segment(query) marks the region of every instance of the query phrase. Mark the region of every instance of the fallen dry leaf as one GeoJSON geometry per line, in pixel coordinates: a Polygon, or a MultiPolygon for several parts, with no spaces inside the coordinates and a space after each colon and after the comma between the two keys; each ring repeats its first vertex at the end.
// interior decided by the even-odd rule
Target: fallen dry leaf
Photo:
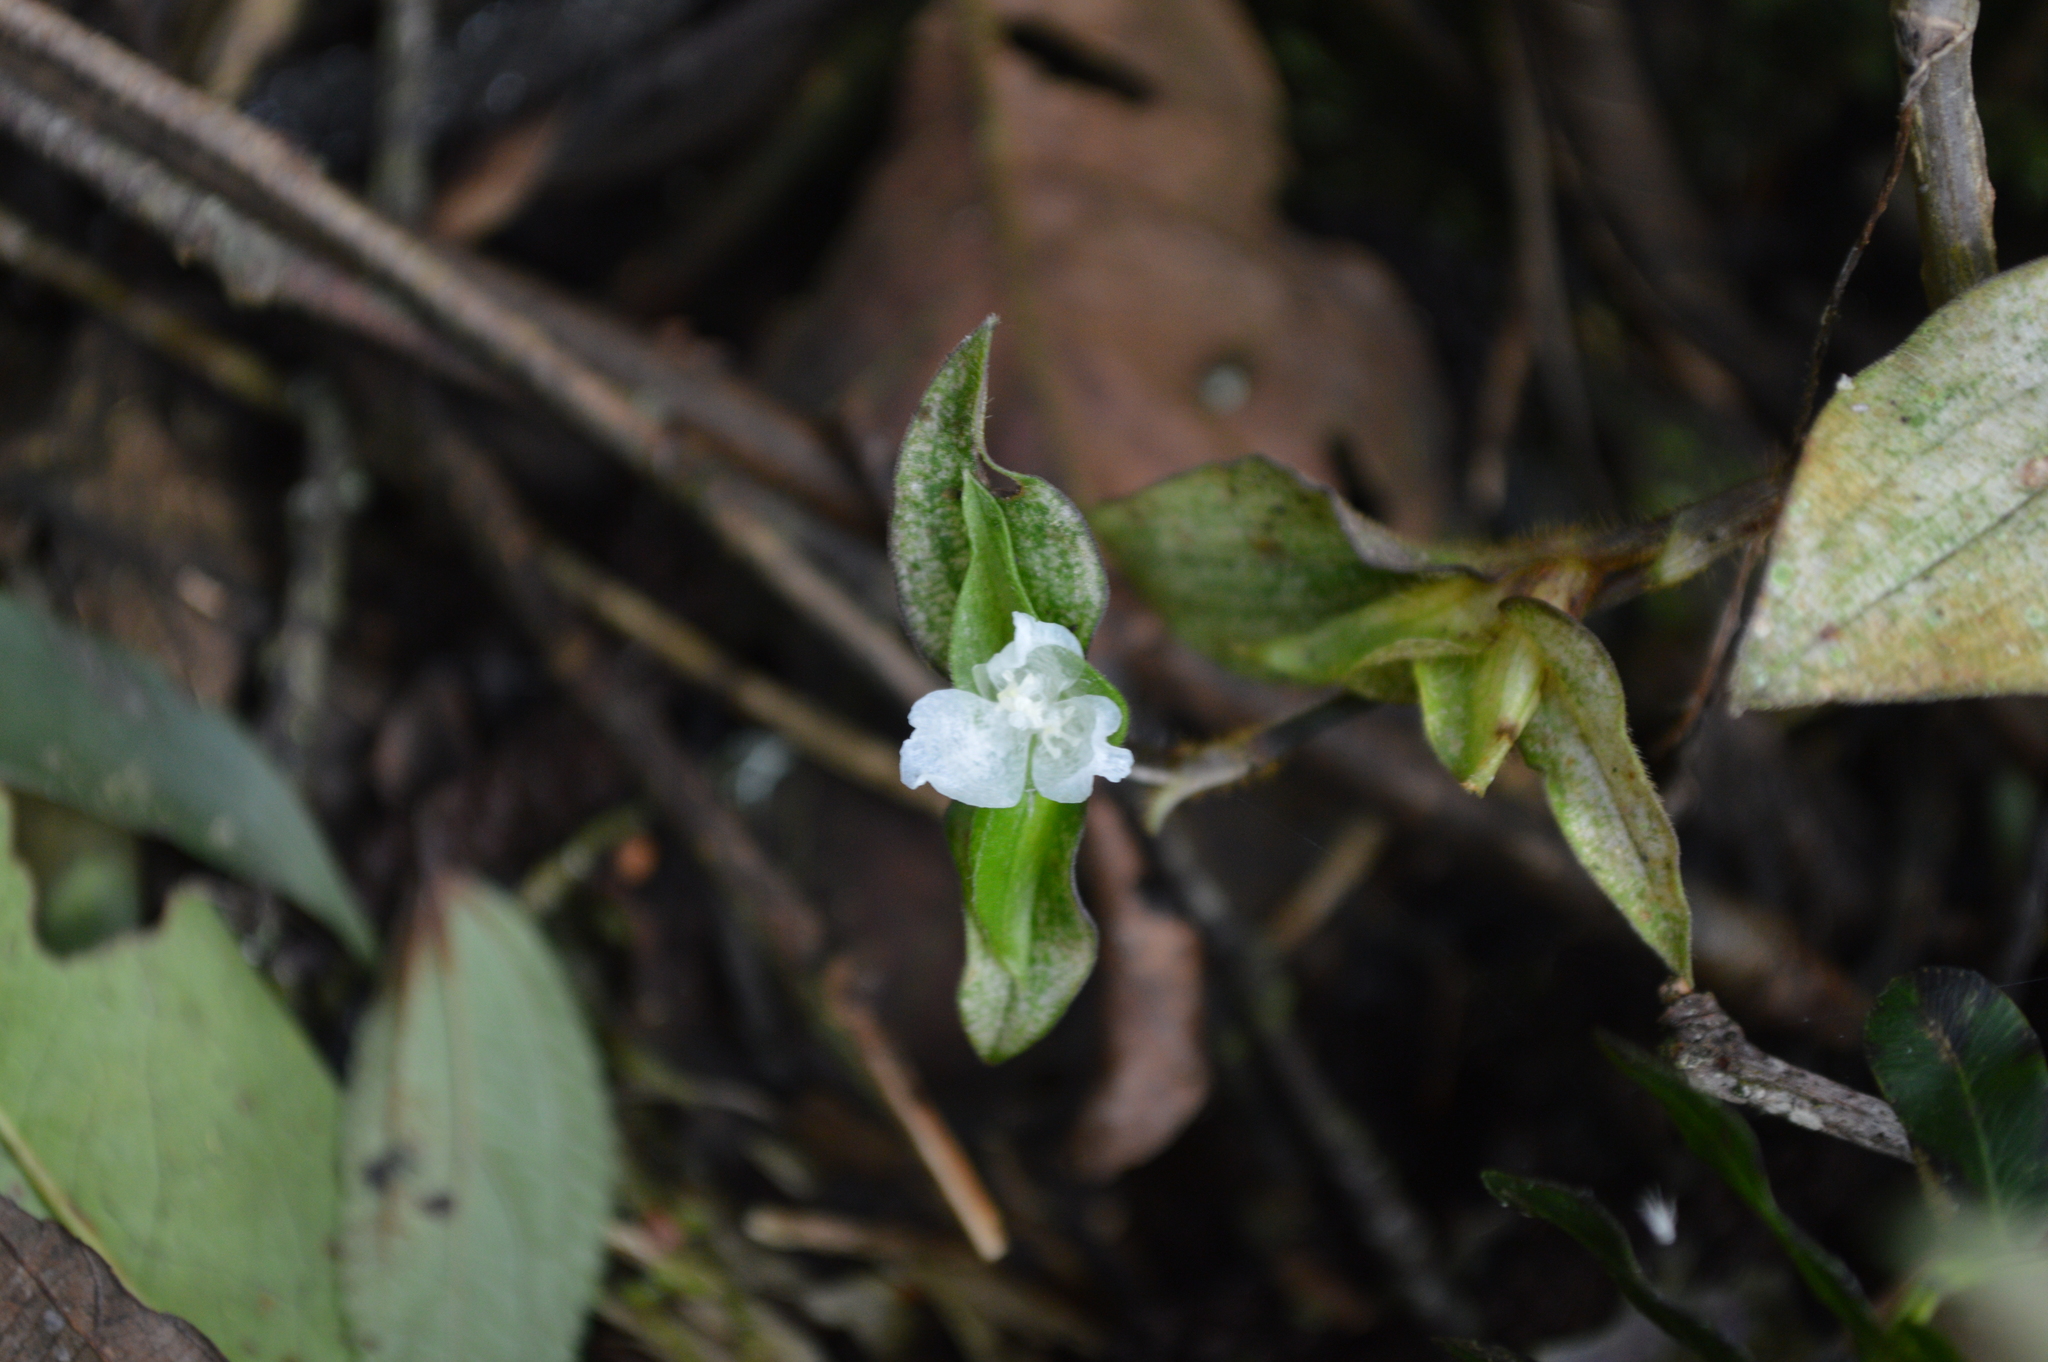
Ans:
{"type": "Polygon", "coordinates": [[[870,186],[814,306],[771,345],[767,366],[784,391],[838,418],[879,486],[923,389],[949,350],[991,310],[1006,315],[996,349],[988,442],[998,463],[1056,479],[1084,505],[1138,489],[1199,464],[1260,451],[1322,482],[1349,487],[1396,528],[1426,535],[1441,522],[1446,498],[1435,456],[1445,422],[1428,344],[1393,273],[1362,251],[1294,235],[1273,211],[1283,167],[1278,82],[1248,21],[1230,0],[982,0],[934,6],[917,22],[900,114],[901,140],[870,186]]]}
{"type": "Polygon", "coordinates": [[[57,1224],[39,1220],[5,1198],[0,1198],[0,1356],[16,1362],[214,1362],[226,1360],[198,1330],[178,1317],[149,1310],[124,1288],[106,1262],[57,1224]]]}
{"type": "Polygon", "coordinates": [[[1190,922],[1153,906],[1140,890],[1146,864],[1134,834],[1112,800],[1095,800],[1090,805],[1082,858],[1089,901],[1102,924],[1104,1070],[1074,1126],[1070,1155],[1077,1173],[1091,1181],[1107,1181],[1151,1159],[1169,1144],[1205,1105],[1211,1087],[1205,1046],[1203,958],[1199,933],[1190,922]]]}

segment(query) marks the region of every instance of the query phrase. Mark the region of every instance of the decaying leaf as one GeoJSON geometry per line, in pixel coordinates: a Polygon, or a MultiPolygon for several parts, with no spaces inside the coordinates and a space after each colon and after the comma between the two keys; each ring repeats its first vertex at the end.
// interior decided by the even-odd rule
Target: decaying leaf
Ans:
{"type": "Polygon", "coordinates": [[[0,1357],[19,1362],[226,1362],[222,1355],[187,1321],[148,1309],[124,1288],[104,1260],[58,1225],[40,1220],[0,1197],[0,1357]]]}
{"type": "Polygon", "coordinates": [[[563,1362],[574,1356],[597,1286],[616,1167],[615,1139],[597,1055],[560,966],[530,917],[509,897],[477,881],[445,874],[423,895],[397,976],[362,1023],[348,1089],[342,1139],[342,1275],[351,1331],[365,1359],[563,1362]]]}
{"type": "Polygon", "coordinates": [[[1732,695],[1738,707],[1783,708],[1831,700],[1880,701],[2048,691],[2048,452],[2048,321],[2048,260],[1998,276],[1936,312],[1894,353],[1842,384],[1813,427],[1777,534],[1763,589],[1737,658],[1732,695]]]}
{"type": "Polygon", "coordinates": [[[1199,465],[1258,450],[1326,484],[1358,483],[1389,524],[1425,534],[1440,522],[1446,500],[1431,458],[1445,424],[1428,345],[1392,273],[1356,249],[1310,243],[1285,230],[1273,208],[1283,168],[1278,81],[1247,18],[1226,0],[979,0],[932,6],[917,24],[900,114],[903,139],[870,186],[813,310],[774,347],[770,367],[789,394],[838,415],[879,485],[929,378],[954,342],[989,312],[1001,312],[1016,338],[996,363],[989,449],[1001,465],[1057,479],[1084,507],[1199,465]]]}
{"type": "MultiPolygon", "coordinates": [[[[196,891],[174,893],[159,927],[58,960],[35,940],[29,879],[11,856],[0,860],[0,1114],[7,1118],[0,1187],[31,1169],[105,1249],[111,1265],[148,1305],[190,1320],[236,1362],[339,1362],[346,1357],[330,1248],[338,1212],[332,1157],[340,1106],[333,1082],[297,1025],[248,964],[212,905],[196,891]]],[[[0,844],[11,844],[11,812],[0,798],[0,844]]]]}
{"type": "Polygon", "coordinates": [[[197,857],[288,895],[331,929],[356,955],[369,956],[372,933],[310,813],[254,741],[228,717],[195,703],[151,665],[0,594],[0,709],[0,781],[81,810],[118,826],[163,837],[197,857]]]}

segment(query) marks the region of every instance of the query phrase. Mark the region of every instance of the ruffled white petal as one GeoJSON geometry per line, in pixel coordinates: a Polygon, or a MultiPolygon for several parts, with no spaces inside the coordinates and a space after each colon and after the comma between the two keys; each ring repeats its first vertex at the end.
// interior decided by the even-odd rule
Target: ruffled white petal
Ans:
{"type": "Polygon", "coordinates": [[[914,789],[928,782],[941,793],[965,805],[992,808],[1012,807],[1022,800],[1025,787],[1031,732],[1011,726],[1004,711],[991,701],[962,690],[950,689],[929,693],[914,704],[908,716],[914,731],[901,748],[900,772],[903,783],[914,789]]]}
{"type": "Polygon", "coordinates": [[[1079,658],[1082,652],[1078,639],[1069,629],[1056,623],[1037,620],[1025,612],[1012,611],[1014,639],[975,671],[979,682],[984,676],[998,688],[1004,683],[1002,679],[1030,666],[1031,655],[1042,646],[1060,649],[1079,658]]]}
{"type": "Polygon", "coordinates": [[[1121,714],[1115,702],[1103,696],[1090,694],[1068,698],[1053,706],[1052,721],[1040,731],[1031,759],[1030,783],[1042,796],[1060,803],[1081,803],[1089,797],[1096,775],[1116,782],[1128,775],[1133,765],[1132,753],[1107,741],[1121,723],[1121,714]]]}

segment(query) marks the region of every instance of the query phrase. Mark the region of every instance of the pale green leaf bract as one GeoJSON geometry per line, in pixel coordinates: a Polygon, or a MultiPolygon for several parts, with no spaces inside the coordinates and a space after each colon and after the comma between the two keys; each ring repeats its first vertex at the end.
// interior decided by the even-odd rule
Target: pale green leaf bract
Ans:
{"type": "Polygon", "coordinates": [[[1064,625],[1086,646],[1099,623],[1108,601],[1108,583],[1085,518],[1065,495],[1046,480],[1001,469],[988,458],[984,436],[989,361],[995,318],[991,317],[957,347],[937,373],[905,435],[896,463],[889,549],[908,633],[927,657],[943,665],[950,660],[955,642],[955,617],[971,566],[972,544],[963,497],[963,477],[980,484],[989,473],[1017,485],[1009,495],[990,494],[1010,529],[1014,548],[1011,568],[1032,603],[1034,617],[1064,625]]]}
{"type": "Polygon", "coordinates": [[[1587,627],[1542,602],[1519,597],[1503,603],[1502,615],[1537,643],[1548,669],[1541,697],[1519,740],[1524,757],[1543,777],[1547,797],[1560,828],[1579,861],[1644,940],[1676,975],[1692,980],[1690,911],[1679,872],[1679,845],[1661,801],[1627,730],[1625,702],[1619,676],[1604,647],[1587,627]]]}
{"type": "Polygon", "coordinates": [[[1331,492],[1258,455],[1195,469],[1093,509],[1089,518],[1132,583],[1183,640],[1217,660],[1258,675],[1285,675],[1260,653],[1262,644],[1315,629],[1413,582],[1430,565],[1424,556],[1356,515],[1331,492]]]}
{"type": "Polygon", "coordinates": [[[952,809],[948,824],[969,907],[966,917],[967,960],[958,991],[958,1004],[965,1031],[980,1057],[991,1064],[1011,1058],[1039,1040],[1056,1023],[1092,971],[1097,952],[1097,932],[1079,900],[1074,868],[1087,805],[1052,802],[1033,792],[1015,809],[952,809]]]}
{"type": "Polygon", "coordinates": [[[1631,1305],[1664,1333],[1688,1349],[1703,1362],[1750,1362],[1749,1355],[1692,1313],[1665,1297],[1645,1276],[1623,1228],[1589,1191],[1549,1181],[1517,1177],[1500,1171],[1483,1172],[1482,1183],[1502,1203],[1523,1214],[1546,1221],[1566,1233],[1592,1254],[1631,1305]]]}
{"type": "Polygon", "coordinates": [[[531,918],[507,894],[452,874],[435,882],[414,924],[396,978],[376,1002],[359,1032],[343,1118],[341,1272],[350,1327],[365,1362],[566,1362],[575,1357],[597,1289],[616,1173],[615,1138],[597,1055],[563,972],[531,918]]]}
{"type": "Polygon", "coordinates": [[[1779,708],[1836,700],[1877,701],[2048,691],[2048,300],[2048,260],[1997,276],[1941,308],[1899,348],[1837,391],[1812,428],[1774,542],[1770,563],[1735,666],[1731,692],[1737,706],[1779,708]]]}
{"type": "Polygon", "coordinates": [[[373,933],[318,829],[294,790],[249,736],[227,716],[201,706],[181,692],[155,667],[103,641],[56,623],[4,594],[0,597],[0,781],[130,830],[161,836],[195,857],[286,895],[330,928],[359,959],[373,953],[373,933]]]}
{"type": "MultiPolygon", "coordinates": [[[[338,1188],[333,1174],[339,1099],[333,1081],[294,1021],[247,962],[212,904],[194,890],[174,892],[159,926],[62,959],[47,954],[35,937],[29,879],[12,856],[0,856],[0,1108],[25,1149],[104,1244],[110,1263],[149,1306],[188,1319],[234,1362],[341,1362],[348,1357],[330,1252],[338,1218],[338,1188]]],[[[12,844],[8,801],[0,795],[0,848],[12,844]]],[[[0,1157],[0,1188],[21,1177],[11,1161],[0,1157]]]]}
{"type": "Polygon", "coordinates": [[[1873,1074],[1916,1145],[1942,1173],[1959,1181],[1997,1222],[2007,1223],[2048,1210],[2048,1069],[2039,1040],[2014,1002],[1977,973],[1956,968],[1927,967],[1889,983],[1866,1021],[1866,1047],[1873,1074]]]}

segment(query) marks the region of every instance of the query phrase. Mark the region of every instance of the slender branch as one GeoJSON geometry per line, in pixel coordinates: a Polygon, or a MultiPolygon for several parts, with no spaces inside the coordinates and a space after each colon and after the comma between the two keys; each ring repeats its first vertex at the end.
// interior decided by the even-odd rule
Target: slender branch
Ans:
{"type": "Polygon", "coordinates": [[[1893,0],[1892,13],[1899,56],[1907,77],[1904,103],[1909,110],[1911,155],[1916,183],[1922,241],[1922,280],[1930,305],[1938,307],[1998,272],[1993,225],[1994,192],[1989,178],[1983,134],[1975,103],[1971,65],[1980,0],[1893,0]]]}
{"type": "Polygon", "coordinates": [[[431,195],[427,114],[435,39],[435,5],[432,0],[382,0],[378,34],[380,87],[376,112],[377,143],[370,175],[372,201],[395,222],[416,226],[425,216],[431,195]]]}

